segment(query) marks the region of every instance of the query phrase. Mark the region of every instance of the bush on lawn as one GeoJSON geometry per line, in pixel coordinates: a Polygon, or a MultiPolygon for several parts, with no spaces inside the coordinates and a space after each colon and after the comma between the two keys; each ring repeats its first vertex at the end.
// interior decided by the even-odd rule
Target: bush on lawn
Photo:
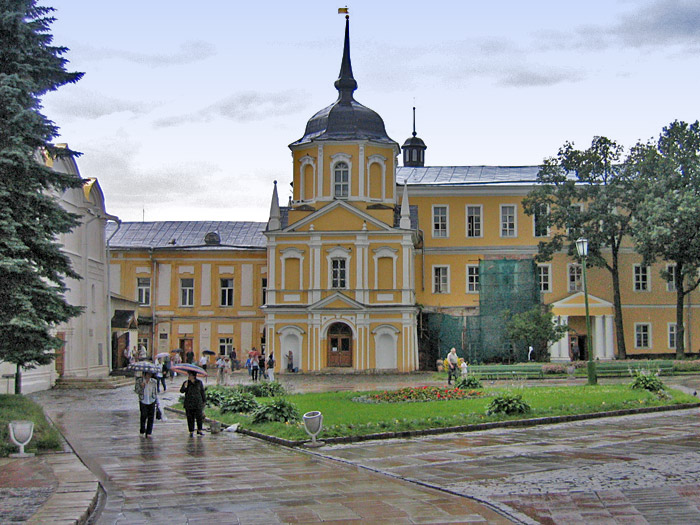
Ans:
{"type": "Polygon", "coordinates": [[[486,413],[487,415],[502,414],[510,415],[515,414],[524,414],[530,412],[531,408],[527,402],[522,399],[522,395],[508,392],[501,394],[494,398],[488,406],[486,413]]]}
{"type": "Polygon", "coordinates": [[[260,405],[255,399],[253,395],[249,393],[236,390],[229,394],[221,403],[220,408],[221,413],[250,413],[257,409],[260,405]]]}
{"type": "Polygon", "coordinates": [[[455,387],[459,389],[478,389],[483,388],[483,384],[479,378],[473,375],[468,375],[468,376],[457,379],[455,383],[455,387]]]}
{"type": "Polygon", "coordinates": [[[240,391],[249,393],[256,397],[274,397],[284,395],[286,394],[286,389],[278,382],[274,381],[272,382],[262,382],[244,385],[238,385],[237,387],[240,391]]]}
{"type": "Polygon", "coordinates": [[[256,424],[270,422],[289,422],[298,421],[300,417],[299,413],[295,406],[291,403],[282,398],[277,397],[270,403],[262,404],[256,408],[252,415],[252,423],[256,424]]]}
{"type": "Polygon", "coordinates": [[[665,389],[663,382],[659,379],[658,374],[650,370],[642,369],[633,370],[631,368],[629,371],[633,379],[632,383],[629,384],[632,389],[643,389],[651,392],[658,393],[665,389]]]}

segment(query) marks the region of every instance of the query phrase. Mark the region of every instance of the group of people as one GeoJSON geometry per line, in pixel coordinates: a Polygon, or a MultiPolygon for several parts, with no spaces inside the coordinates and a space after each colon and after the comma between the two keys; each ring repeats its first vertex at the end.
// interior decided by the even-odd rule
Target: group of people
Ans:
{"type": "MultiPolygon", "coordinates": [[[[166,417],[162,413],[158,396],[157,380],[154,376],[155,372],[145,371],[141,376],[136,378],[135,391],[139,398],[140,418],[140,437],[147,439],[151,438],[155,419],[160,419],[166,417]]],[[[205,387],[195,372],[188,372],[188,379],[181,385],[180,392],[184,394],[184,405],[190,438],[193,437],[196,423],[197,435],[203,435],[204,408],[206,403],[205,387]]]]}
{"type": "Polygon", "coordinates": [[[253,382],[256,382],[263,379],[274,381],[274,374],[275,360],[272,352],[267,358],[264,351],[258,352],[254,347],[250,353],[248,358],[245,363],[245,367],[248,369],[248,373],[253,382]]]}
{"type": "Polygon", "coordinates": [[[460,365],[460,359],[457,355],[456,348],[452,347],[450,351],[447,356],[448,370],[448,385],[452,385],[452,379],[454,378],[456,382],[458,371],[461,372],[461,377],[466,377],[468,374],[468,366],[466,360],[462,360],[460,365]]]}

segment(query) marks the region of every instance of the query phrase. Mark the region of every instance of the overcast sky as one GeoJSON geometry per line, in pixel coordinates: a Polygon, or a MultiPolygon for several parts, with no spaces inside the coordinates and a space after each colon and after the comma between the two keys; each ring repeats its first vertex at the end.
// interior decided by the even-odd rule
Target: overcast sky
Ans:
{"type": "MultiPolygon", "coordinates": [[[[286,204],[293,174],[289,144],[302,137],[308,118],[337,99],[334,83],[341,63],[344,19],[336,10],[346,4],[322,0],[296,2],[211,0],[201,3],[177,0],[122,0],[116,3],[90,0],[46,0],[41,4],[56,7],[55,44],[68,47],[69,70],[86,72],[83,80],[44,97],[44,113],[61,127],[60,141],[85,154],[78,161],[83,177],[97,177],[105,193],[107,210],[125,220],[267,220],[273,180],[278,180],[281,204],[286,204]]],[[[554,154],[566,140],[585,148],[595,135],[604,135],[627,146],[657,136],[663,127],[675,119],[694,121],[700,117],[700,0],[596,0],[390,1],[362,0],[349,3],[352,66],[359,87],[354,98],[383,116],[389,136],[401,144],[411,133],[411,106],[417,105],[417,134],[427,142],[426,165],[533,165],[554,154]]]]}

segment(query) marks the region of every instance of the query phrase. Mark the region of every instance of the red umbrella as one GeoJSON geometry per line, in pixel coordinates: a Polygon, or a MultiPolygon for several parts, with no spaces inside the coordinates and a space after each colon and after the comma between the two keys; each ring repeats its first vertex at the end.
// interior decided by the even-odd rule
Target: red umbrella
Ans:
{"type": "Polygon", "coordinates": [[[193,372],[200,376],[206,377],[208,375],[206,371],[202,368],[196,365],[187,363],[178,364],[172,365],[171,370],[178,372],[186,373],[193,372]]]}

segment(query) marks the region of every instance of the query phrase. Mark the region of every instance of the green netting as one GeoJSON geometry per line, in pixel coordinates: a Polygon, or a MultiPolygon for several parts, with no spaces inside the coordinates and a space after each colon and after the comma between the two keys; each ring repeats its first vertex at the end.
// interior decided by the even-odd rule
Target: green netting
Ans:
{"type": "Polygon", "coordinates": [[[511,362],[527,360],[527,347],[523,344],[513,344],[505,337],[505,328],[510,316],[530,310],[540,303],[539,284],[537,280],[536,265],[533,259],[505,259],[481,261],[479,267],[480,300],[478,314],[470,316],[456,316],[443,313],[423,313],[421,319],[421,365],[431,369],[438,358],[444,358],[453,346],[457,348],[459,355],[472,363],[511,362]]]}

